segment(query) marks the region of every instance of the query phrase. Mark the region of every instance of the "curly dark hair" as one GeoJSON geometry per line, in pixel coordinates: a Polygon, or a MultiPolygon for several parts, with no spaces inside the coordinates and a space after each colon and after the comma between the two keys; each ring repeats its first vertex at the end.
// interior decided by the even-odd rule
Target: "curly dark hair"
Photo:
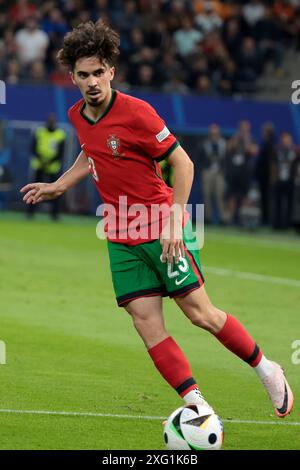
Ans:
{"type": "Polygon", "coordinates": [[[63,42],[63,47],[59,51],[57,57],[62,64],[70,66],[73,70],[78,59],[85,57],[97,56],[101,62],[107,62],[110,66],[114,66],[119,53],[120,38],[118,33],[112,29],[102,20],[98,20],[96,23],[90,22],[80,24],[65,36],[63,42]]]}

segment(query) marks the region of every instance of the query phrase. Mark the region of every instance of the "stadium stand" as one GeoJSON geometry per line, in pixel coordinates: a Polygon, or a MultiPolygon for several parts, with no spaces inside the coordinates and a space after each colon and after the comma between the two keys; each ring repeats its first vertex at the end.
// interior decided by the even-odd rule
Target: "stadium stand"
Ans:
{"type": "MultiPolygon", "coordinates": [[[[45,103],[43,111],[35,111],[34,105],[25,117],[21,110],[11,112],[14,103],[6,107],[8,126],[16,138],[10,146],[2,143],[2,155],[10,155],[14,162],[20,157],[19,175],[14,175],[14,203],[17,208],[17,188],[28,176],[31,141],[35,128],[43,122],[48,111],[58,112],[58,119],[62,121],[70,140],[73,134],[65,119],[61,96],[66,105],[73,102],[74,93],[68,70],[56,61],[56,56],[65,34],[81,22],[103,18],[119,31],[121,38],[121,53],[113,88],[140,96],[159,108],[173,130],[180,134],[196,165],[197,172],[191,198],[198,202],[205,201],[205,193],[211,195],[203,181],[203,174],[209,173],[210,152],[215,152],[215,143],[210,146],[208,133],[214,123],[219,129],[221,139],[226,138],[226,154],[222,159],[216,203],[209,209],[211,222],[240,223],[251,213],[255,214],[253,227],[260,223],[271,225],[275,228],[299,224],[299,157],[297,147],[300,143],[298,111],[292,110],[287,103],[279,103],[277,108],[253,102],[258,99],[290,101],[292,81],[297,78],[300,41],[300,2],[296,0],[205,1],[201,0],[48,0],[44,1],[19,0],[15,1],[0,1],[0,77],[9,86],[18,88],[27,103],[33,85],[40,102],[45,103]],[[280,182],[277,177],[285,172],[279,169],[281,157],[286,151],[292,156],[289,171],[289,192],[284,223],[280,223],[275,208],[276,198],[280,197],[280,182]],[[290,136],[290,149],[285,149],[279,137],[284,132],[290,136]],[[52,87],[54,99],[59,109],[53,109],[47,105],[52,98],[52,87]],[[218,107],[218,119],[209,109],[218,107]],[[199,109],[203,110],[204,118],[199,120],[199,109]]],[[[76,195],[68,197],[66,209],[74,211],[95,212],[94,194],[86,195],[78,202],[76,195]]],[[[74,150],[74,142],[66,145],[65,163],[70,163],[74,150]]],[[[12,162],[6,161],[5,171],[12,173],[12,162]]]]}

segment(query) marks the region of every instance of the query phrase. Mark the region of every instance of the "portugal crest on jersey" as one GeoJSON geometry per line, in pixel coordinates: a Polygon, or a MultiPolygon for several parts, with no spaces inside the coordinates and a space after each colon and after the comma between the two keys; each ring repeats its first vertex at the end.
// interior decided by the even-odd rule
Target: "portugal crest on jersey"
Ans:
{"type": "Polygon", "coordinates": [[[125,155],[122,153],[120,153],[121,147],[120,143],[120,139],[114,135],[110,135],[108,139],[107,140],[107,144],[108,148],[112,151],[112,156],[115,158],[113,159],[118,159],[125,155]]]}

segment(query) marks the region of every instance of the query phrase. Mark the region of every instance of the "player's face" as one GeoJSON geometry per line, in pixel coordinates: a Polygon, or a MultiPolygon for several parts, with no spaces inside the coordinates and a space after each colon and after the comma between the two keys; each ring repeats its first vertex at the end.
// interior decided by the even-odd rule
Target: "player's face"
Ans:
{"type": "Polygon", "coordinates": [[[111,83],[114,77],[114,67],[111,67],[106,63],[101,62],[97,57],[85,57],[77,60],[73,71],[71,75],[73,83],[80,89],[83,97],[88,105],[94,107],[100,107],[108,101],[110,97],[111,83]]]}

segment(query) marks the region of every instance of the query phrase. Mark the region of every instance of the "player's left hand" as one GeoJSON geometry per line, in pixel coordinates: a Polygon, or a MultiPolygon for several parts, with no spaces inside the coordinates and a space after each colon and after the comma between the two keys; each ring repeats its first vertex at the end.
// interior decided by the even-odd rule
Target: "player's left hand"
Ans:
{"type": "Polygon", "coordinates": [[[170,216],[167,223],[164,227],[160,235],[160,241],[162,248],[161,262],[165,262],[172,263],[173,258],[174,258],[176,265],[179,261],[179,257],[184,256],[184,247],[182,227],[182,222],[181,218],[177,219],[171,216],[170,216]]]}

